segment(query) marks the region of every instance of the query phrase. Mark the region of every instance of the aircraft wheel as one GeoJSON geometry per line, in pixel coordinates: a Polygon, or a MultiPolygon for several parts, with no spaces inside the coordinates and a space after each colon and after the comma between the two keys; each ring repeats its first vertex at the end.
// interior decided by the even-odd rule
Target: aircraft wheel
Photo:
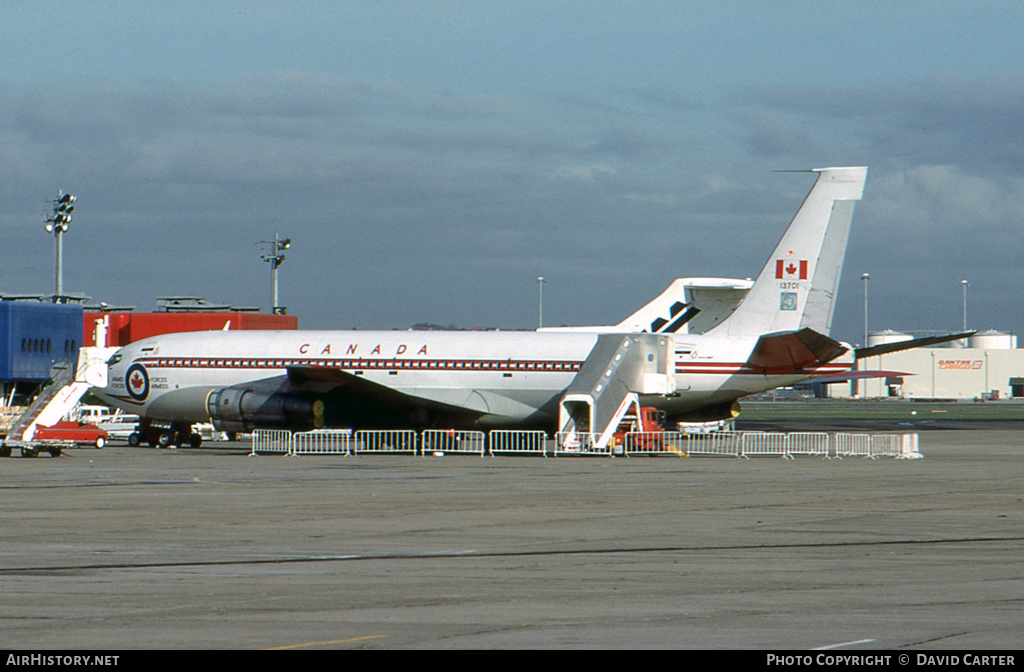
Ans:
{"type": "Polygon", "coordinates": [[[189,438],[189,445],[193,448],[199,448],[202,444],[203,438],[197,433],[192,433],[189,438]]]}
{"type": "Polygon", "coordinates": [[[138,447],[141,443],[141,435],[137,432],[132,432],[128,437],[127,441],[129,446],[134,447],[138,447]]]}
{"type": "Polygon", "coordinates": [[[97,449],[102,449],[106,446],[106,441],[105,437],[96,437],[94,444],[97,449]]]}

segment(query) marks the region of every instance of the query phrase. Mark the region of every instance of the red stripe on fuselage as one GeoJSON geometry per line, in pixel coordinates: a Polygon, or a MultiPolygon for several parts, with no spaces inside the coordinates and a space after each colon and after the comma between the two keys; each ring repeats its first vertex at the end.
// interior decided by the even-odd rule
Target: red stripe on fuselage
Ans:
{"type": "Polygon", "coordinates": [[[321,359],[300,358],[172,357],[149,357],[134,360],[150,368],[184,369],[188,368],[217,369],[272,369],[277,370],[300,366],[333,368],[348,370],[391,370],[444,371],[551,372],[555,373],[578,372],[583,363],[578,361],[519,360],[403,359],[375,359],[353,358],[321,359]]]}

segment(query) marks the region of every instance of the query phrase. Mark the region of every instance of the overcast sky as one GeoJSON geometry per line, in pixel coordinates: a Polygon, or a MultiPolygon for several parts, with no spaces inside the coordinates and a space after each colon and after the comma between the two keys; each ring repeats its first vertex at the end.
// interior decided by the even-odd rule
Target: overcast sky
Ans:
{"type": "Polygon", "coordinates": [[[962,326],[961,279],[968,279],[969,327],[1021,331],[1024,321],[1024,39],[1024,3],[1013,1],[573,2],[537,1],[241,2],[36,2],[4,5],[0,42],[0,293],[52,293],[54,238],[42,229],[43,201],[63,189],[79,198],[65,246],[65,291],[152,311],[157,296],[194,295],[233,305],[270,307],[270,269],[256,243],[279,234],[294,241],[280,272],[281,301],[305,328],[405,328],[417,322],[510,328],[537,326],[537,276],[544,276],[544,324],[615,324],[662,291],[677,276],[755,277],[813,182],[813,176],[772,171],[840,165],[869,165],[866,193],[855,214],[832,336],[855,343],[863,339],[863,272],[870,273],[870,329],[953,330],[962,326]]]}

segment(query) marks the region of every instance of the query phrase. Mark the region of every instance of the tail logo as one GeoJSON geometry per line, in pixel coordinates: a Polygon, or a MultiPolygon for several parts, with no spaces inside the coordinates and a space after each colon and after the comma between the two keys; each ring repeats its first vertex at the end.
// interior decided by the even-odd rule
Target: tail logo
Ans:
{"type": "Polygon", "coordinates": [[[808,260],[800,260],[795,264],[791,259],[787,264],[786,260],[778,259],[776,263],[775,279],[797,279],[804,280],[808,279],[808,260]]]}
{"type": "Polygon", "coordinates": [[[679,329],[693,318],[701,310],[693,306],[688,306],[681,302],[675,302],[670,309],[670,316],[668,320],[660,316],[651,323],[651,333],[676,333],[679,329]],[[682,315],[678,314],[682,311],[682,315]]]}
{"type": "Polygon", "coordinates": [[[145,368],[140,364],[134,364],[127,370],[126,377],[126,388],[129,395],[134,399],[138,401],[144,401],[148,396],[150,385],[148,374],[145,368]]]}

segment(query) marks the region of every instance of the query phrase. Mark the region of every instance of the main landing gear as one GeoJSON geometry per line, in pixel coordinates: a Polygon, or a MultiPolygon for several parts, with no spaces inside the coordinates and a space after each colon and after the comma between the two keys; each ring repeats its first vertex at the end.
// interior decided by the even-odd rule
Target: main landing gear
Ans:
{"type": "Polygon", "coordinates": [[[145,442],[151,446],[160,448],[183,447],[199,448],[202,444],[202,437],[192,430],[192,425],[187,423],[156,423],[144,418],[133,433],[128,436],[128,445],[136,447],[145,442]]]}

